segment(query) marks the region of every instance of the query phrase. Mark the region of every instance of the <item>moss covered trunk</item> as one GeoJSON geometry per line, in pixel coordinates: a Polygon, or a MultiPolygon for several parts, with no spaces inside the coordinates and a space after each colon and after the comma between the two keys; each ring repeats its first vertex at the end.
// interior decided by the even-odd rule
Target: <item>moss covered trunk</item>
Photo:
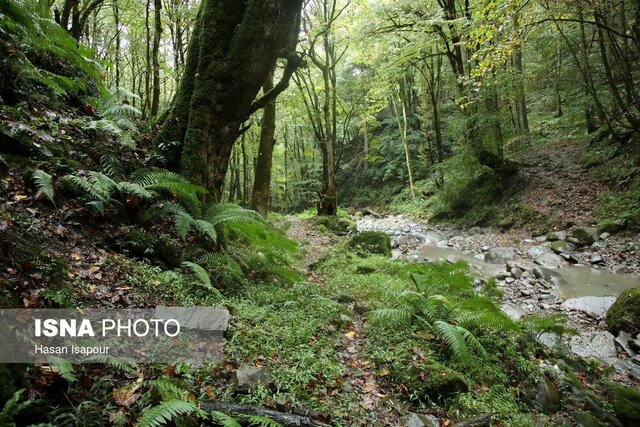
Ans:
{"type": "MultiPolygon", "coordinates": [[[[269,208],[270,192],[272,161],[273,150],[275,143],[276,109],[275,99],[267,103],[264,108],[261,125],[261,131],[258,156],[256,166],[252,197],[252,207],[265,218],[268,214],[269,208]]],[[[270,72],[263,87],[263,92],[267,93],[274,88],[273,77],[273,72],[270,72]]]]}
{"type": "Polygon", "coordinates": [[[302,0],[252,0],[245,2],[234,0],[203,0],[197,25],[198,36],[194,35],[191,44],[198,44],[197,48],[190,45],[184,80],[193,80],[190,97],[188,83],[183,83],[174,102],[172,117],[168,119],[160,136],[165,142],[182,141],[181,168],[186,175],[205,186],[216,200],[220,200],[232,147],[239,134],[240,127],[252,111],[252,105],[256,96],[279,57],[287,55],[294,43],[302,0]],[[194,55],[198,55],[195,73],[189,74],[189,64],[194,55]],[[185,122],[184,105],[189,98],[186,128],[183,127],[185,122]],[[184,135],[179,139],[166,140],[167,136],[179,138],[184,128],[184,135]]]}

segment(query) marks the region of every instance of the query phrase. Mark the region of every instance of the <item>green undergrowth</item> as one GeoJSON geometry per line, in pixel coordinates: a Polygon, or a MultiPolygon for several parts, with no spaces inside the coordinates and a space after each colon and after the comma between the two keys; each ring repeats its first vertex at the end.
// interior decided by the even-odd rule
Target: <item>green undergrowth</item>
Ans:
{"type": "Polygon", "coordinates": [[[640,230],[640,165],[640,152],[637,148],[638,144],[632,139],[638,136],[630,136],[631,140],[625,143],[621,143],[603,131],[599,131],[592,137],[588,147],[583,154],[582,163],[589,173],[594,173],[609,186],[608,191],[599,198],[594,209],[594,213],[598,221],[598,227],[600,231],[615,232],[626,230],[636,232],[640,230]]]}

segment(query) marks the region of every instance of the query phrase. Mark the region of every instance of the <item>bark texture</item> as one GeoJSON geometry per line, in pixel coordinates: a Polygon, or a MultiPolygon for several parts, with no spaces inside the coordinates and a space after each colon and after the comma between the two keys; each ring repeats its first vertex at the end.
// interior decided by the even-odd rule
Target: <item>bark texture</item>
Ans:
{"type": "MultiPolygon", "coordinates": [[[[264,106],[261,127],[261,131],[259,145],[259,149],[255,173],[252,197],[252,207],[265,218],[267,216],[269,209],[271,177],[272,161],[273,148],[275,144],[276,108],[275,100],[271,100],[264,106]]],[[[273,71],[268,76],[263,87],[263,92],[267,93],[272,90],[274,86],[273,79],[273,71]]]]}
{"type": "MultiPolygon", "coordinates": [[[[194,34],[190,42],[184,78],[174,100],[173,109],[159,137],[159,142],[178,142],[182,147],[180,158],[181,168],[188,177],[204,185],[210,192],[215,200],[220,200],[232,147],[239,134],[241,124],[255,107],[254,100],[269,73],[273,68],[278,57],[290,58],[297,39],[298,23],[302,0],[250,0],[245,2],[234,0],[203,0],[194,34]]],[[[276,87],[281,91],[287,86],[279,83],[276,87]]],[[[273,93],[264,95],[272,97],[273,93]]]]}

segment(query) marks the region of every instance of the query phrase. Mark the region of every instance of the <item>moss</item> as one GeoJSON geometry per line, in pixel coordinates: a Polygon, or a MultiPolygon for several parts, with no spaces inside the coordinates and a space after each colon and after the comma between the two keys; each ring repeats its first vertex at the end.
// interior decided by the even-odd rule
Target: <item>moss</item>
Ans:
{"type": "Polygon", "coordinates": [[[562,240],[555,240],[557,241],[552,242],[550,246],[552,250],[557,251],[559,250],[567,244],[568,243],[562,240]]]}
{"type": "Polygon", "coordinates": [[[559,239],[556,233],[550,232],[552,233],[547,233],[546,236],[545,235],[547,241],[551,241],[553,242],[559,240],[559,239]]]}
{"type": "Polygon", "coordinates": [[[357,234],[351,238],[348,244],[348,247],[354,249],[359,253],[377,254],[391,257],[391,241],[389,236],[383,232],[371,231],[366,231],[357,234]]]}
{"type": "Polygon", "coordinates": [[[593,236],[588,232],[582,228],[578,228],[572,232],[572,237],[587,245],[589,245],[593,244],[595,240],[593,236]]]}
{"type": "Polygon", "coordinates": [[[468,391],[468,386],[465,378],[463,374],[437,362],[433,362],[423,365],[417,365],[405,364],[402,369],[392,370],[391,374],[395,381],[403,384],[412,391],[412,395],[410,399],[417,399],[424,401],[440,403],[449,398],[468,391]]]}
{"type": "Polygon", "coordinates": [[[323,226],[327,229],[333,233],[337,235],[346,235],[352,232],[356,232],[356,223],[348,218],[340,218],[333,216],[317,216],[314,223],[318,226],[323,226]]]}
{"type": "Polygon", "coordinates": [[[629,426],[635,426],[640,425],[640,391],[617,384],[613,383],[606,383],[609,404],[610,402],[616,415],[622,422],[629,426]]]}
{"type": "Polygon", "coordinates": [[[625,291],[622,293],[608,311],[606,317],[606,323],[608,328],[612,333],[617,334],[621,329],[632,335],[640,333],[640,287],[636,287],[625,291]]]}
{"type": "Polygon", "coordinates": [[[581,412],[576,412],[572,414],[577,426],[588,427],[604,427],[607,425],[594,416],[587,412],[579,411],[581,412]]]}
{"type": "Polygon", "coordinates": [[[619,232],[625,228],[624,221],[605,220],[598,224],[598,233],[600,234],[606,232],[612,234],[619,232]]]}

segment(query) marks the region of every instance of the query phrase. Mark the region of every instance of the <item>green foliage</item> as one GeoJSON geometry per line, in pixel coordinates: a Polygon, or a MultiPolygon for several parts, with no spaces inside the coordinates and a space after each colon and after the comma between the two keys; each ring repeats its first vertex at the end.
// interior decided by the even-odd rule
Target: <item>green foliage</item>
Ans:
{"type": "Polygon", "coordinates": [[[0,412],[0,425],[8,427],[16,427],[17,425],[15,421],[13,421],[14,417],[15,417],[30,407],[33,401],[29,400],[21,401],[23,395],[26,389],[21,389],[16,391],[10,399],[5,402],[4,406],[0,412]]]}
{"type": "Polygon", "coordinates": [[[632,335],[640,333],[640,287],[628,289],[621,293],[614,303],[607,312],[606,319],[607,328],[615,334],[622,330],[632,335]]]}
{"type": "Polygon", "coordinates": [[[18,69],[18,76],[34,85],[44,87],[54,95],[64,97],[81,95],[90,93],[95,94],[95,89],[101,89],[97,63],[93,60],[91,51],[79,43],[47,14],[43,16],[33,7],[33,3],[20,3],[13,0],[7,0],[0,3],[0,38],[5,43],[10,43],[17,48],[8,59],[18,69]]]}
{"type": "MultiPolygon", "coordinates": [[[[200,204],[196,195],[206,193],[205,189],[190,182],[179,175],[169,171],[161,170],[151,170],[138,173],[138,178],[132,181],[119,180],[101,172],[91,171],[84,176],[72,175],[66,175],[61,178],[62,182],[85,193],[91,200],[88,204],[103,214],[107,208],[117,204],[122,205],[126,197],[136,197],[146,201],[151,201],[166,197],[173,197],[189,205],[200,204]]],[[[118,171],[113,164],[109,164],[107,170],[112,173],[118,171]]]]}
{"type": "Polygon", "coordinates": [[[32,177],[36,184],[38,188],[38,194],[36,194],[36,198],[40,194],[45,195],[55,206],[54,196],[54,192],[51,175],[39,169],[33,173],[32,177]]]}
{"type": "Polygon", "coordinates": [[[372,312],[372,320],[393,323],[416,324],[417,327],[426,329],[440,337],[446,342],[456,360],[464,364],[470,363],[477,356],[484,356],[486,352],[483,346],[470,329],[481,327],[497,329],[514,329],[515,325],[487,299],[471,296],[459,288],[456,293],[452,288],[442,294],[435,293],[435,289],[445,290],[447,285],[431,284],[423,279],[421,284],[415,276],[411,274],[411,280],[415,286],[415,290],[406,289],[393,296],[395,307],[379,309],[372,312]]]}
{"type": "Polygon", "coordinates": [[[133,119],[142,115],[141,111],[131,105],[128,100],[141,100],[139,96],[122,88],[114,88],[108,90],[107,96],[103,97],[97,112],[100,117],[99,120],[90,121],[89,128],[99,129],[111,133],[117,136],[119,142],[123,145],[131,148],[136,146],[132,137],[138,133],[133,119]]]}
{"type": "Polygon", "coordinates": [[[156,427],[164,425],[180,416],[182,416],[196,413],[199,411],[198,407],[194,403],[183,400],[175,399],[165,401],[153,407],[146,409],[136,423],[136,427],[156,427]]]}

